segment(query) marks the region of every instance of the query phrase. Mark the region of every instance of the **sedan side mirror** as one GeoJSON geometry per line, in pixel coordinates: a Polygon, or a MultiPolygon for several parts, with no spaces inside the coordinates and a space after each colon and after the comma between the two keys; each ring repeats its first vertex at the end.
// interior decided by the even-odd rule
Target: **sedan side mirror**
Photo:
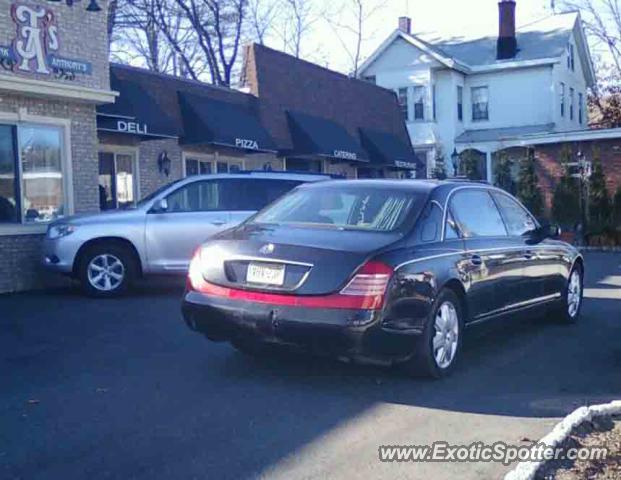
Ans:
{"type": "Polygon", "coordinates": [[[168,202],[166,198],[162,198],[156,201],[155,201],[151,209],[151,212],[156,213],[163,213],[167,211],[169,207],[168,202]]]}
{"type": "Polygon", "coordinates": [[[562,232],[560,226],[555,224],[549,224],[543,227],[542,227],[544,231],[544,234],[546,238],[559,238],[562,232]]]}

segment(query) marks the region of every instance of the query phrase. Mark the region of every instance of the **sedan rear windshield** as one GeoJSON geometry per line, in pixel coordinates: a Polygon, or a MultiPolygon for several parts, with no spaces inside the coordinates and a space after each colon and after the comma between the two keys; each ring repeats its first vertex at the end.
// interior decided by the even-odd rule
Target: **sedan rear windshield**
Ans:
{"type": "Polygon", "coordinates": [[[310,226],[384,232],[397,230],[409,216],[417,203],[421,203],[422,197],[414,192],[401,190],[358,187],[344,187],[340,189],[332,188],[300,188],[282,198],[255,216],[251,223],[268,224],[310,226]]]}

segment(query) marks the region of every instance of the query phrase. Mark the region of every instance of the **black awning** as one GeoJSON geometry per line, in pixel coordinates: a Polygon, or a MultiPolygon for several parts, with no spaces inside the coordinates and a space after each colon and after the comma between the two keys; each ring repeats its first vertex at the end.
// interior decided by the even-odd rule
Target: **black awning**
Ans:
{"type": "Polygon", "coordinates": [[[168,114],[160,107],[153,96],[137,82],[132,81],[125,78],[121,79],[116,76],[113,70],[111,70],[111,89],[120,93],[114,104],[106,104],[97,107],[97,126],[98,130],[138,135],[145,138],[160,138],[177,137],[181,132],[181,126],[168,114]]]}
{"type": "Polygon", "coordinates": [[[421,167],[422,163],[417,157],[410,145],[392,134],[368,129],[360,129],[361,142],[367,152],[369,152],[372,163],[378,166],[384,166],[415,170],[421,167]]]}
{"type": "Polygon", "coordinates": [[[221,145],[251,151],[275,152],[277,148],[272,138],[260,122],[258,117],[248,106],[214,99],[203,96],[179,92],[179,101],[184,124],[184,135],[181,143],[188,144],[206,144],[221,145]]]}
{"type": "Polygon", "coordinates": [[[342,125],[330,120],[301,113],[288,111],[287,113],[290,130],[293,142],[293,156],[321,156],[348,161],[368,162],[368,156],[359,143],[342,125]]]}

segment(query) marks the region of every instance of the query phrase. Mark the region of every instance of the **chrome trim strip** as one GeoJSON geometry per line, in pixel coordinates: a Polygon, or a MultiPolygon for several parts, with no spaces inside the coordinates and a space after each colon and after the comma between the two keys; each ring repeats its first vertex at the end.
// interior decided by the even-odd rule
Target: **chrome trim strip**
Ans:
{"type": "Polygon", "coordinates": [[[256,261],[266,263],[280,263],[284,264],[308,267],[308,269],[294,286],[287,288],[282,287],[265,285],[244,283],[235,288],[241,288],[259,291],[291,292],[295,291],[305,283],[314,265],[306,263],[287,260],[267,258],[261,257],[243,256],[233,256],[223,259],[223,264],[228,261],[256,261]]]}
{"type": "Polygon", "coordinates": [[[503,313],[513,310],[537,305],[538,304],[546,303],[550,301],[558,299],[562,296],[560,292],[556,292],[556,293],[543,296],[509,305],[493,311],[489,312],[478,317],[474,320],[468,323],[468,325],[473,325],[477,323],[482,322],[486,320],[490,317],[496,316],[503,313]]]}
{"type": "Polygon", "coordinates": [[[462,253],[466,254],[469,253],[480,253],[510,250],[508,251],[523,250],[530,250],[537,249],[544,250],[557,247],[553,245],[537,245],[529,246],[526,245],[522,246],[515,246],[499,247],[483,249],[465,249],[443,254],[432,255],[411,260],[399,264],[395,269],[396,270],[406,265],[433,259],[450,256],[462,253]]]}
{"type": "Polygon", "coordinates": [[[238,255],[234,255],[223,259],[223,262],[230,261],[254,261],[268,263],[281,263],[285,264],[301,266],[310,267],[314,267],[314,264],[276,258],[256,257],[252,256],[238,255]]]}
{"type": "Polygon", "coordinates": [[[400,264],[395,267],[395,272],[404,266],[411,264],[438,258],[446,257],[465,253],[465,250],[459,250],[453,252],[433,255],[425,257],[418,258],[404,262],[400,264]]]}

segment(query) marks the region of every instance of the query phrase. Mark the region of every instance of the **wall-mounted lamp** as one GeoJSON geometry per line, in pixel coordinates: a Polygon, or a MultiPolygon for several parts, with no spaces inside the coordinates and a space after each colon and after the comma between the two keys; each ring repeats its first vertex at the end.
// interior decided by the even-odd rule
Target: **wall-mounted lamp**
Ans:
{"type": "Polygon", "coordinates": [[[157,161],[159,170],[160,173],[164,173],[167,176],[169,176],[171,167],[171,162],[170,157],[169,159],[166,149],[159,154],[157,161]]]}

